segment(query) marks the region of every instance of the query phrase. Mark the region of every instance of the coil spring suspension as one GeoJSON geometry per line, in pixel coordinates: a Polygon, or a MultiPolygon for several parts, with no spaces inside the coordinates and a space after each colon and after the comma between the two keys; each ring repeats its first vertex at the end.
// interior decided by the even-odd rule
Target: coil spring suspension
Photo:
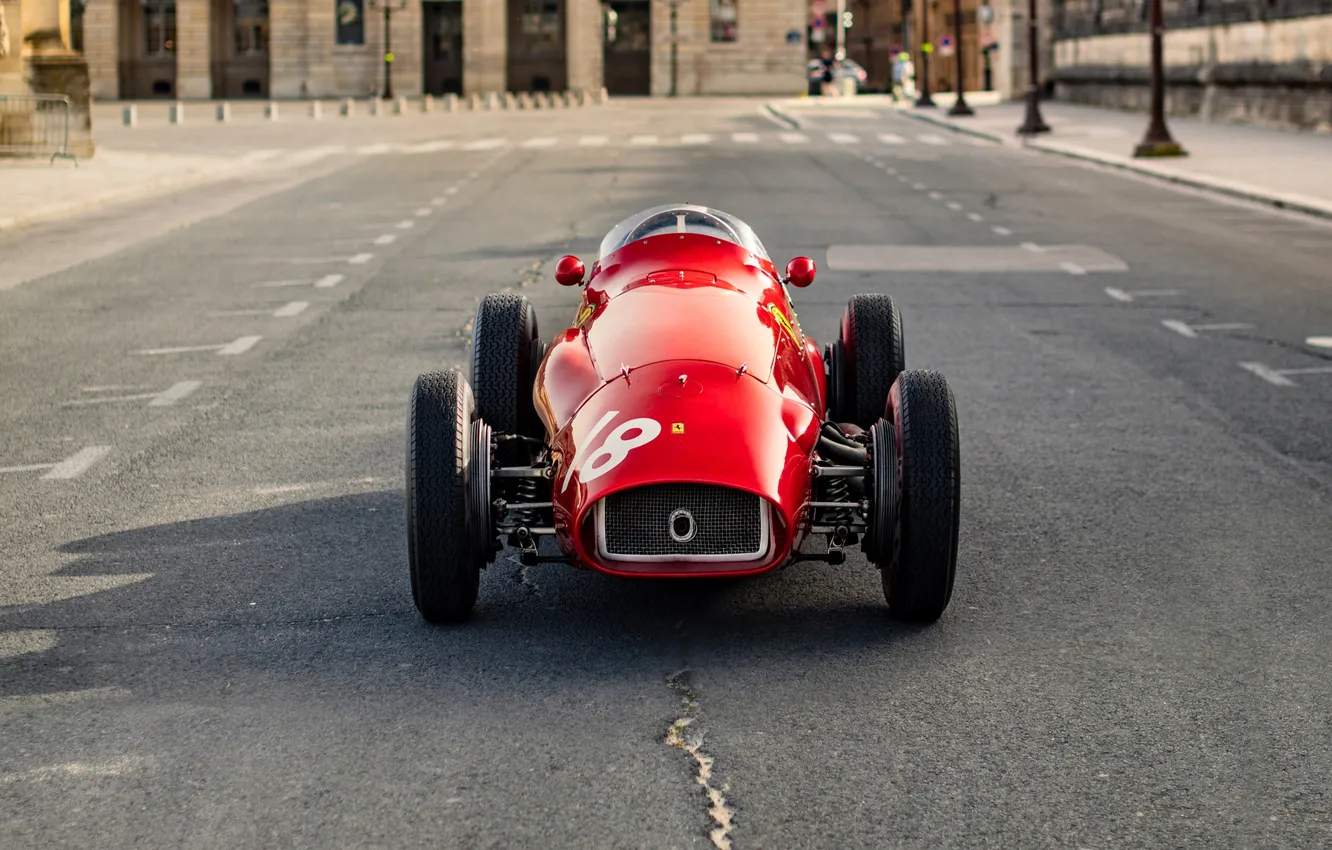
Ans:
{"type": "Polygon", "coordinates": [[[833,525],[849,525],[854,517],[854,513],[849,484],[845,478],[829,478],[826,485],[826,501],[847,503],[847,508],[824,508],[825,515],[822,521],[826,524],[833,525]]]}
{"type": "MultiPolygon", "coordinates": [[[[515,503],[531,503],[539,500],[538,479],[521,478],[516,480],[514,489],[515,503]]],[[[511,515],[517,525],[522,526],[536,526],[542,524],[539,510],[520,509],[511,511],[511,515]]]]}

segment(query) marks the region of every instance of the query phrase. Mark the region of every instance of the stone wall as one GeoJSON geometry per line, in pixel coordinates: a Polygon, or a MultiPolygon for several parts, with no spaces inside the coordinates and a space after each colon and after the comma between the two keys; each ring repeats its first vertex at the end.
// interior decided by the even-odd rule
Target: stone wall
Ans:
{"type": "MultiPolygon", "coordinates": [[[[1200,116],[1208,120],[1250,122],[1302,128],[1332,128],[1332,14],[1269,20],[1254,20],[1166,31],[1164,42],[1168,111],[1174,114],[1200,116]]],[[[1054,79],[1058,98],[1074,102],[1141,110],[1149,105],[1149,36],[1144,32],[1121,33],[1064,38],[1056,41],[1054,79]]],[[[1114,28],[1129,28],[1137,21],[1115,18],[1114,28]]],[[[1070,22],[1064,31],[1077,31],[1070,22]]]]}
{"type": "MultiPolygon", "coordinates": [[[[708,0],[691,0],[680,4],[678,12],[678,29],[680,36],[678,64],[678,91],[680,95],[727,95],[750,94],[798,95],[807,91],[805,31],[807,8],[806,0],[739,0],[736,25],[737,41],[717,44],[711,40],[711,8],[708,0]],[[788,44],[785,37],[793,30],[802,35],[797,44],[788,44]]],[[[667,95],[671,88],[670,34],[670,0],[651,0],[652,52],[652,94],[667,95]]]]}
{"type": "Polygon", "coordinates": [[[603,79],[603,12],[599,0],[566,0],[566,16],[565,27],[566,43],[567,87],[571,92],[584,89],[597,90],[601,88],[603,79]]]}
{"type": "Polygon", "coordinates": [[[507,0],[463,0],[463,95],[502,91],[506,89],[507,67],[507,25],[508,11],[507,0]]]}

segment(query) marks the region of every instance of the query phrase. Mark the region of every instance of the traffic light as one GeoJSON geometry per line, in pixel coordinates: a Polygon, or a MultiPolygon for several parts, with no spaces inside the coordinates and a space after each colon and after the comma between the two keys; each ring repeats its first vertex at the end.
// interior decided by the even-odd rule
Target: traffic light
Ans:
{"type": "Polygon", "coordinates": [[[844,29],[850,29],[853,25],[853,16],[852,12],[848,10],[843,12],[842,17],[842,25],[844,29]]]}

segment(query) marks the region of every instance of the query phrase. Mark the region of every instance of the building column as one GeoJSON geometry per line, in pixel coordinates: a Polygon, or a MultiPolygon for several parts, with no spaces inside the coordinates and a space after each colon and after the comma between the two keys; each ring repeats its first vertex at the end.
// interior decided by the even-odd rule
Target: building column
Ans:
{"type": "MultiPolygon", "coordinates": [[[[269,91],[272,98],[310,97],[313,93],[309,80],[309,63],[307,49],[311,34],[309,0],[284,0],[269,3],[269,91]]],[[[332,40],[334,29],[332,18],[334,7],[333,0],[321,3],[326,7],[328,22],[323,32],[326,39],[332,40]]]]}
{"type": "Polygon", "coordinates": [[[92,95],[94,99],[111,100],[120,98],[119,83],[119,0],[87,0],[83,21],[83,54],[88,67],[92,95]]]}
{"type": "Polygon", "coordinates": [[[599,0],[566,0],[565,15],[567,89],[571,91],[586,89],[597,91],[604,85],[603,50],[603,12],[599,0]]]}
{"type": "Polygon", "coordinates": [[[177,42],[175,51],[177,67],[176,90],[177,98],[210,99],[212,95],[211,64],[211,0],[176,0],[176,24],[177,42]]]}
{"type": "Polygon", "coordinates": [[[508,0],[463,0],[463,95],[504,91],[507,87],[507,34],[508,0]]]}
{"type": "Polygon", "coordinates": [[[0,58],[0,94],[27,94],[27,84],[24,78],[23,57],[23,31],[22,8],[19,0],[0,0],[0,5],[3,9],[8,37],[4,56],[0,58]]]}

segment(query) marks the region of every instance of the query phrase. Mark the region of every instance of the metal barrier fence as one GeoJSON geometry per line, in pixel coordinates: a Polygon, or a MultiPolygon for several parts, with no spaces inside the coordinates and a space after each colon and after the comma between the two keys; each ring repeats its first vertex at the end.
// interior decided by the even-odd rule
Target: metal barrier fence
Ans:
{"type": "Polygon", "coordinates": [[[56,158],[78,159],[69,153],[71,101],[67,95],[32,94],[28,95],[0,95],[0,156],[41,156],[50,154],[52,164],[56,158]]]}

